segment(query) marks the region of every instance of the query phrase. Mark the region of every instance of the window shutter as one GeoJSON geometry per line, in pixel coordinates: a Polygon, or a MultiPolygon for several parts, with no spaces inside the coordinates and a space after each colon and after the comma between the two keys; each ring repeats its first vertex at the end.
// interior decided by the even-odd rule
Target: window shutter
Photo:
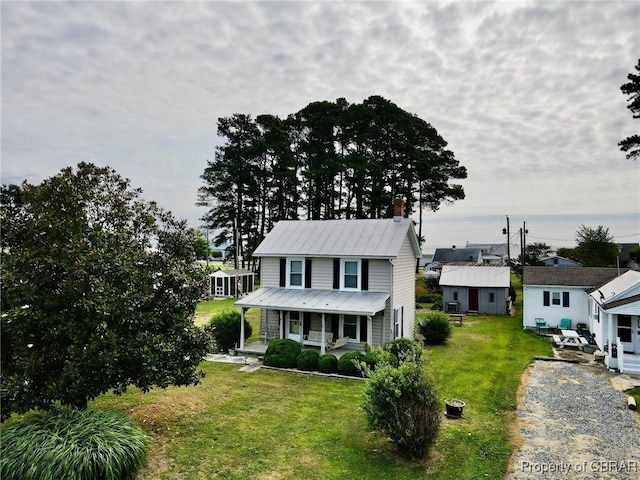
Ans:
{"type": "Polygon", "coordinates": [[[334,340],[338,338],[339,332],[339,315],[332,315],[331,318],[331,332],[333,333],[334,339],[334,340]]]}
{"type": "Polygon", "coordinates": [[[367,340],[367,328],[368,324],[366,316],[360,316],[360,341],[362,342],[366,342],[367,340]]]}
{"type": "Polygon", "coordinates": [[[570,305],[570,299],[569,301],[570,292],[563,292],[562,306],[565,307],[569,307],[570,305]]]}
{"type": "Polygon", "coordinates": [[[543,305],[546,306],[550,306],[550,292],[548,291],[543,291],[543,305]]]}
{"type": "Polygon", "coordinates": [[[305,261],[305,288],[306,288],[310,289],[312,285],[312,259],[310,258],[306,258],[305,261]]]}
{"type": "Polygon", "coordinates": [[[340,259],[334,257],[333,262],[333,289],[339,289],[340,287],[340,259]]]}
{"type": "Polygon", "coordinates": [[[286,285],[286,259],[281,257],[280,261],[279,282],[279,286],[281,287],[285,287],[286,285]]]}
{"type": "Polygon", "coordinates": [[[369,260],[364,258],[361,262],[361,290],[366,291],[368,290],[369,286],[369,260]]]}
{"type": "Polygon", "coordinates": [[[311,313],[309,312],[304,312],[303,315],[303,335],[308,335],[310,330],[311,330],[311,313]]]}

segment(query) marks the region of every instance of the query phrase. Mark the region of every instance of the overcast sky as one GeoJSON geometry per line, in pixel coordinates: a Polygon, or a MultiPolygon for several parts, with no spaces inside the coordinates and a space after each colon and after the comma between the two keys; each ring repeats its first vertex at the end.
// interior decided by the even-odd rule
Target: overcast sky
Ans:
{"type": "MultiPolygon", "coordinates": [[[[640,162],[627,160],[616,143],[640,129],[640,122],[633,119],[619,88],[640,58],[640,3],[636,1],[454,2],[427,1],[415,2],[151,2],[2,2],[2,183],[37,182],[81,161],[111,166],[163,206],[197,227],[205,209],[195,206],[200,177],[220,140],[216,134],[216,119],[238,113],[288,115],[312,102],[343,97],[353,104],[378,94],[434,125],[469,174],[463,183],[467,198],[426,217],[433,225],[449,219],[502,218],[507,214],[523,217],[541,215],[616,216],[622,226],[613,232],[620,241],[638,241],[640,204],[640,162]]],[[[489,241],[471,237],[442,242],[489,241]]]]}

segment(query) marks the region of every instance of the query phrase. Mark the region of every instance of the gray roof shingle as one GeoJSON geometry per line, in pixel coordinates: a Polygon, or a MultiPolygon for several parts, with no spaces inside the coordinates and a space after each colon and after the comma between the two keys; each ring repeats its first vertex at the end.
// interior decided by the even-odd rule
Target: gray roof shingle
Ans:
{"type": "Polygon", "coordinates": [[[524,285],[553,285],[576,286],[582,287],[595,288],[604,284],[626,271],[626,269],[621,269],[605,267],[567,267],[525,266],[524,271],[524,285]]]}

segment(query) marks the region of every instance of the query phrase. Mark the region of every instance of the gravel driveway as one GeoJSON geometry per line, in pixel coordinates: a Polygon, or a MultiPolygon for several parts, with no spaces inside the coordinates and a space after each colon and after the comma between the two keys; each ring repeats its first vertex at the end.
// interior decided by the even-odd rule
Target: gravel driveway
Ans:
{"type": "Polygon", "coordinates": [[[628,409],[625,394],[614,389],[611,380],[614,375],[601,367],[560,362],[536,361],[532,368],[517,411],[517,420],[520,448],[513,459],[507,479],[570,479],[589,480],[593,479],[638,480],[640,476],[640,430],[637,413],[628,409]]]}

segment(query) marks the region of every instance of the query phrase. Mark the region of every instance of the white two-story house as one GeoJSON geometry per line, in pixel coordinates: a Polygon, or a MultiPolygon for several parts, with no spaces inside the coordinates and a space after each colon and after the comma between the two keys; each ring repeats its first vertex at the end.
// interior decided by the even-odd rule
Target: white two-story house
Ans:
{"type": "MultiPolygon", "coordinates": [[[[414,338],[415,300],[415,264],[422,254],[412,220],[402,217],[397,210],[393,219],[326,220],[308,221],[279,221],[255,251],[253,255],[260,258],[260,288],[234,303],[242,309],[243,319],[247,308],[260,308],[260,330],[275,332],[272,338],[289,338],[306,345],[311,332],[329,341],[344,340],[348,349],[363,350],[365,344],[378,347],[397,337],[414,338]]],[[[323,354],[326,347],[324,340],[318,343],[323,354]]],[[[244,331],[240,339],[240,349],[244,349],[244,331]]]]}

